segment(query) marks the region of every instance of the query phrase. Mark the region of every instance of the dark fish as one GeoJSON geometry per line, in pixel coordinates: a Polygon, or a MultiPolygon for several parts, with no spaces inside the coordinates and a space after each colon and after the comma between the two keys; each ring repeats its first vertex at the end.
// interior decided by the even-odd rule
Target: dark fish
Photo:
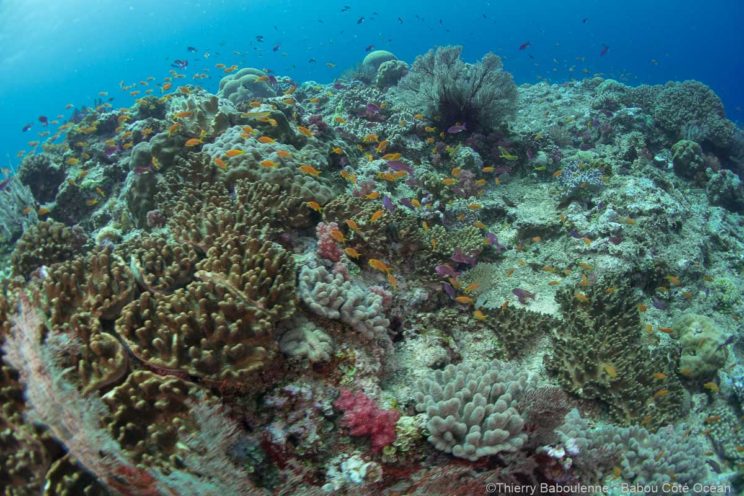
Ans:
{"type": "Polygon", "coordinates": [[[583,237],[575,228],[569,231],[569,235],[574,238],[577,239],[579,239],[583,237]]]}
{"type": "Polygon", "coordinates": [[[442,283],[442,288],[444,291],[450,298],[454,300],[456,293],[454,289],[451,284],[444,282],[446,283],[442,283]]]}
{"type": "Polygon", "coordinates": [[[716,351],[717,351],[731,344],[735,341],[736,337],[736,334],[732,334],[722,343],[718,346],[716,351]]]}
{"type": "Polygon", "coordinates": [[[450,259],[458,263],[462,263],[473,266],[477,265],[477,259],[476,257],[464,254],[460,248],[456,248],[453,255],[450,259]]]}
{"type": "Polygon", "coordinates": [[[188,67],[188,60],[176,59],[171,65],[171,67],[178,69],[184,69],[188,67]]]}
{"type": "Polygon", "coordinates": [[[580,21],[584,24],[586,24],[588,22],[589,18],[587,17],[584,18],[580,21]]]}
{"type": "Polygon", "coordinates": [[[512,292],[518,299],[520,304],[526,305],[529,299],[535,300],[535,294],[523,289],[519,288],[515,288],[512,292]]]}
{"type": "Polygon", "coordinates": [[[400,203],[406,207],[413,210],[414,208],[412,202],[410,198],[403,198],[399,200],[400,203]]]}
{"type": "Polygon", "coordinates": [[[256,35],[255,39],[256,39],[257,42],[263,42],[264,40],[264,36],[262,35],[256,35]]]}
{"type": "Polygon", "coordinates": [[[651,301],[652,304],[655,308],[660,310],[664,310],[668,309],[669,305],[667,302],[655,296],[652,296],[651,301]]]}
{"type": "Polygon", "coordinates": [[[403,24],[404,22],[404,20],[400,17],[398,17],[398,19],[399,23],[403,24]]]}
{"type": "Polygon", "coordinates": [[[608,52],[609,50],[609,46],[605,44],[603,44],[599,55],[601,56],[605,56],[608,52]]]}
{"type": "Polygon", "coordinates": [[[364,22],[365,18],[366,17],[362,16],[357,20],[356,24],[362,24],[364,22]]]}
{"type": "Polygon", "coordinates": [[[447,129],[447,133],[450,134],[456,134],[467,130],[466,125],[465,123],[461,124],[459,123],[455,123],[457,124],[451,126],[447,129]]]}
{"type": "Polygon", "coordinates": [[[436,274],[442,277],[457,277],[461,274],[454,269],[454,268],[447,264],[436,265],[435,270],[436,274]]]}
{"type": "Polygon", "coordinates": [[[348,5],[344,5],[341,9],[341,12],[345,12],[350,10],[352,8],[348,5]]]}
{"type": "Polygon", "coordinates": [[[387,164],[392,170],[397,171],[401,171],[401,170],[405,171],[409,174],[413,174],[413,170],[411,166],[399,160],[389,161],[388,160],[387,164]]]}
{"type": "Polygon", "coordinates": [[[389,196],[385,195],[382,200],[383,207],[390,212],[394,212],[396,208],[389,196]]]}
{"type": "Polygon", "coordinates": [[[527,42],[523,42],[519,47],[520,52],[521,51],[526,50],[530,45],[531,47],[531,42],[529,41],[525,41],[527,42]]]}
{"type": "Polygon", "coordinates": [[[308,61],[308,63],[315,63],[318,61],[314,58],[310,58],[308,61]]]}
{"type": "Polygon", "coordinates": [[[370,52],[375,49],[374,45],[370,44],[365,48],[365,52],[370,52]]]}
{"type": "Polygon", "coordinates": [[[190,46],[188,46],[187,49],[188,52],[194,53],[198,52],[198,49],[194,47],[190,46]]]}
{"type": "Polygon", "coordinates": [[[10,177],[9,177],[1,181],[0,182],[0,191],[5,190],[8,186],[9,185],[12,178],[10,177]]]}
{"type": "Polygon", "coordinates": [[[48,118],[45,116],[43,115],[38,117],[39,122],[46,126],[48,125],[48,118]]]}
{"type": "Polygon", "coordinates": [[[279,42],[272,47],[272,51],[275,52],[276,52],[281,48],[281,44],[279,42]]]}
{"type": "Polygon", "coordinates": [[[22,132],[26,132],[30,130],[32,128],[32,124],[30,123],[29,123],[22,127],[22,132]]]}

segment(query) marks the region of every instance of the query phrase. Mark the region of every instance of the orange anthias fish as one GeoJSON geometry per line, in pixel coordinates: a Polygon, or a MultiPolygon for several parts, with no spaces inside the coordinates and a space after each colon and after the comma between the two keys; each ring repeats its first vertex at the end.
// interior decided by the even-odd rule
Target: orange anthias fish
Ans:
{"type": "Polygon", "coordinates": [[[308,207],[317,212],[321,212],[322,208],[320,204],[316,201],[309,201],[305,203],[308,207]]]}
{"type": "Polygon", "coordinates": [[[345,243],[346,239],[343,233],[340,229],[336,228],[333,228],[330,232],[330,236],[336,241],[341,243],[345,243]]]}
{"type": "Polygon", "coordinates": [[[188,147],[192,147],[197,146],[203,143],[203,140],[199,138],[191,138],[185,142],[185,146],[188,147]]]}
{"type": "Polygon", "coordinates": [[[268,144],[275,143],[275,141],[273,138],[266,136],[262,136],[258,138],[258,141],[263,144],[268,144]]]}
{"type": "Polygon", "coordinates": [[[265,160],[263,160],[258,164],[262,167],[267,168],[274,168],[280,165],[276,162],[272,160],[268,159],[265,160]]]}
{"type": "Polygon", "coordinates": [[[313,132],[308,128],[304,126],[298,126],[298,131],[299,129],[300,133],[307,137],[311,137],[313,136],[313,132]]]}
{"type": "Polygon", "coordinates": [[[302,173],[317,177],[318,176],[319,176],[321,172],[319,170],[312,166],[307,164],[303,164],[299,166],[299,169],[302,173]]]}
{"type": "Polygon", "coordinates": [[[344,253],[351,258],[356,259],[360,257],[361,255],[355,248],[351,247],[348,247],[344,249],[344,253]]]}
{"type": "Polygon", "coordinates": [[[379,271],[387,273],[391,270],[390,267],[385,264],[385,263],[378,259],[369,259],[368,262],[369,266],[379,271]]]}
{"type": "Polygon", "coordinates": [[[371,223],[372,222],[375,222],[379,220],[384,214],[384,211],[381,209],[379,209],[373,213],[370,218],[371,223]]]}
{"type": "Polygon", "coordinates": [[[232,149],[225,152],[226,156],[230,157],[230,158],[241,155],[245,153],[243,150],[237,149],[232,149]]]}
{"type": "Polygon", "coordinates": [[[365,199],[371,200],[375,200],[379,198],[380,197],[380,193],[378,191],[374,191],[364,196],[365,199]]]}
{"type": "Polygon", "coordinates": [[[381,159],[389,161],[394,161],[400,159],[402,155],[400,154],[402,153],[390,153],[383,155],[381,159]]]}
{"type": "Polygon", "coordinates": [[[283,159],[291,157],[291,153],[289,151],[285,150],[279,150],[278,149],[277,154],[278,157],[283,159]]]}
{"type": "Polygon", "coordinates": [[[220,169],[225,170],[227,169],[227,165],[224,160],[219,157],[218,157],[214,159],[215,164],[220,168],[220,169]]]}

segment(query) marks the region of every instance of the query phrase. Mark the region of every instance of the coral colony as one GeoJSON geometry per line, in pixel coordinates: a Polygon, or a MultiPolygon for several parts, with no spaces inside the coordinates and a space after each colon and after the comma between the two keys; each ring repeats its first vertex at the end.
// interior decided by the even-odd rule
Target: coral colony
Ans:
{"type": "Polygon", "coordinates": [[[170,79],[130,108],[114,109],[107,103],[84,111],[60,128],[58,138],[25,157],[17,174],[3,181],[0,193],[4,268],[0,337],[0,485],[6,495],[477,495],[532,490],[532,494],[577,494],[589,486],[613,494],[656,494],[657,488],[709,488],[741,495],[744,464],[744,366],[741,361],[742,272],[744,195],[744,135],[724,115],[719,97],[698,81],[631,87],[598,78],[558,85],[516,85],[494,53],[473,64],[462,61],[459,47],[439,47],[408,64],[387,51],[371,51],[357,69],[332,85],[297,82],[253,68],[228,68],[216,94],[170,79]]]}

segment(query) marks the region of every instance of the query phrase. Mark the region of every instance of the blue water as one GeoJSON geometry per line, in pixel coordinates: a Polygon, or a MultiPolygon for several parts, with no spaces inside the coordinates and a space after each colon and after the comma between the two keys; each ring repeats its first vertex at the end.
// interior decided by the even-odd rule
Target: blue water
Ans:
{"type": "Polygon", "coordinates": [[[71,115],[65,105],[92,105],[100,92],[107,92],[114,106],[130,106],[135,98],[119,88],[120,80],[129,85],[154,77],[147,87],[138,85],[140,92],[164,80],[174,59],[188,59],[189,67],[183,71],[189,82],[195,73],[208,73],[211,78],[194,81],[214,91],[222,74],[215,64],[265,67],[301,81],[329,82],[360,61],[369,46],[393,51],[398,57],[409,61],[437,44],[463,44],[465,59],[477,59],[488,50],[498,53],[519,84],[546,79],[557,82],[599,74],[631,84],[662,83],[668,80],[699,79],[713,88],[724,101],[729,119],[744,122],[744,95],[740,85],[744,71],[744,7],[740,0],[695,1],[691,0],[582,0],[426,1],[369,1],[213,0],[192,1],[50,0],[0,0],[0,163],[18,165],[17,152],[30,149],[26,142],[38,139],[37,132],[45,130],[36,118],[71,115]],[[24,134],[21,129],[30,122],[34,127],[24,134]],[[531,43],[526,50],[518,50],[525,41],[531,43]],[[196,53],[187,51],[188,45],[198,49],[196,53]],[[600,55],[604,45],[609,47],[605,55],[600,55]]]}

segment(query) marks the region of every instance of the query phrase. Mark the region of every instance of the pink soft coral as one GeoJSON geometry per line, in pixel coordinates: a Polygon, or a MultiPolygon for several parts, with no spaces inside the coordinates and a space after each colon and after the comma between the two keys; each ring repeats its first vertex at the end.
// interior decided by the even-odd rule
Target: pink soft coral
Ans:
{"type": "Polygon", "coordinates": [[[337,263],[341,257],[341,251],[336,242],[331,235],[334,230],[338,230],[338,224],[334,222],[327,223],[321,222],[316,226],[317,248],[317,252],[320,257],[337,263]]]}
{"type": "Polygon", "coordinates": [[[400,416],[399,412],[392,410],[381,410],[376,403],[363,392],[353,393],[342,388],[339,398],[334,403],[335,407],[345,413],[342,419],[343,424],[349,428],[349,433],[353,436],[370,436],[371,443],[373,451],[378,451],[396,439],[395,426],[400,416]]]}

